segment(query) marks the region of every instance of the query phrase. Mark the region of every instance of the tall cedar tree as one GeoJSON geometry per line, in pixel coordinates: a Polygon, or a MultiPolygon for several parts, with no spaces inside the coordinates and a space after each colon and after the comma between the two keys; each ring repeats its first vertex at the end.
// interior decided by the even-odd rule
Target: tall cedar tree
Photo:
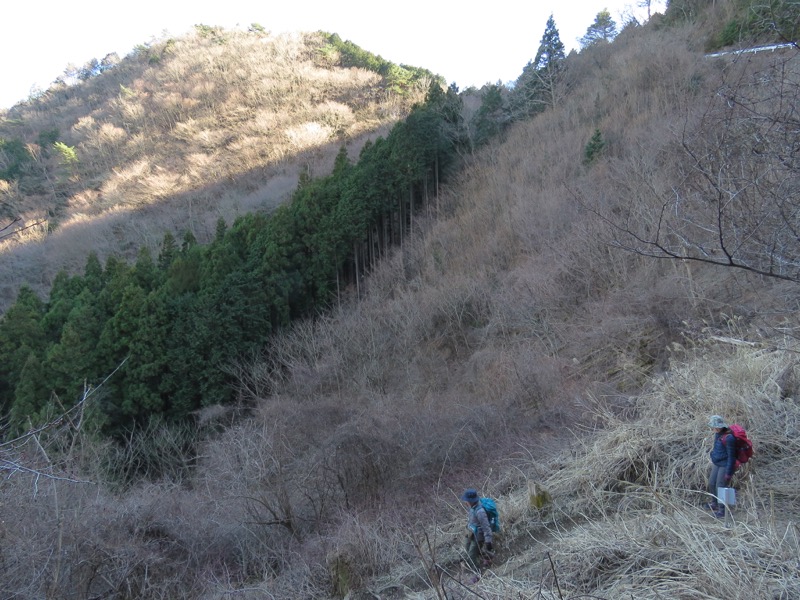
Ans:
{"type": "Polygon", "coordinates": [[[554,20],[552,13],[548,19],[535,59],[526,65],[516,83],[512,97],[512,111],[515,118],[525,117],[540,112],[546,108],[556,106],[558,97],[558,85],[563,78],[564,70],[565,48],[554,20]]]}
{"type": "Polygon", "coordinates": [[[40,414],[45,410],[49,392],[43,382],[43,371],[41,362],[35,352],[31,352],[21,372],[19,380],[15,390],[15,397],[10,414],[10,426],[13,434],[22,434],[30,422],[38,422],[41,418],[40,414]]]}
{"type": "Polygon", "coordinates": [[[4,416],[11,407],[15,398],[15,387],[31,353],[39,355],[45,351],[45,335],[40,323],[44,312],[44,304],[28,286],[22,286],[16,302],[0,320],[0,408],[4,416]]]}
{"type": "Polygon", "coordinates": [[[581,48],[585,49],[598,43],[604,43],[611,42],[616,35],[616,24],[610,13],[607,9],[602,9],[596,16],[594,23],[588,27],[586,33],[580,40],[581,48]]]}

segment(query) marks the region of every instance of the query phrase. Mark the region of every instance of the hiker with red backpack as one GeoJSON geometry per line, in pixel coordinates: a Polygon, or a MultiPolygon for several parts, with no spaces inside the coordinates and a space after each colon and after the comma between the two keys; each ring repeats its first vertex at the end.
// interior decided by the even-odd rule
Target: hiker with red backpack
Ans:
{"type": "MultiPolygon", "coordinates": [[[[490,521],[490,517],[482,499],[476,490],[471,488],[465,490],[460,499],[469,506],[469,518],[465,543],[465,547],[470,563],[470,567],[477,573],[473,578],[473,583],[479,581],[481,569],[490,566],[494,551],[493,544],[493,527],[490,521]]],[[[496,520],[496,511],[493,516],[496,520]]],[[[492,501],[491,507],[495,506],[492,501]]]]}
{"type": "Polygon", "coordinates": [[[709,420],[708,426],[715,431],[710,458],[712,464],[709,475],[708,484],[708,492],[715,498],[710,502],[706,503],[706,508],[710,509],[717,518],[725,518],[725,505],[718,502],[717,498],[718,488],[729,488],[733,476],[737,469],[752,456],[753,452],[752,444],[748,438],[744,429],[736,424],[729,426],[721,415],[712,415],[709,420]]]}

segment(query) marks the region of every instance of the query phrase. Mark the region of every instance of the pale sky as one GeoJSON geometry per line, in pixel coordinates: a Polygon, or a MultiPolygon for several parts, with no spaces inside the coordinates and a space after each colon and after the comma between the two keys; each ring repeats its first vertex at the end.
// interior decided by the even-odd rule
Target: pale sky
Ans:
{"type": "MultiPolygon", "coordinates": [[[[567,50],[578,47],[577,39],[583,35],[600,10],[607,8],[619,25],[625,13],[646,16],[636,0],[494,0],[478,3],[450,0],[399,0],[388,4],[372,0],[193,0],[181,3],[174,0],[144,0],[116,3],[105,0],[25,0],[9,2],[0,10],[0,109],[27,98],[34,84],[45,90],[71,63],[81,66],[93,58],[101,59],[114,51],[124,58],[135,46],[161,37],[164,32],[177,37],[199,24],[231,29],[257,23],[272,32],[324,30],[336,34],[390,61],[426,68],[462,88],[515,79],[536,52],[548,18],[551,13],[567,50]]],[[[663,10],[664,0],[653,0],[653,9],[663,10]]]]}

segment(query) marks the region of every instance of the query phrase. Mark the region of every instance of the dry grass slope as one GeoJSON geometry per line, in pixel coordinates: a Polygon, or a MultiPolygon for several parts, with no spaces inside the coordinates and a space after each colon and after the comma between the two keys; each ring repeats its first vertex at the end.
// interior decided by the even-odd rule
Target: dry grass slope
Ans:
{"type": "Polygon", "coordinates": [[[706,338],[705,342],[689,346],[674,345],[670,370],[629,406],[624,416],[600,398],[589,407],[597,425],[580,434],[576,448],[526,472],[526,476],[542,483],[554,499],[546,514],[531,508],[524,489],[507,496],[511,537],[528,536],[535,542],[497,570],[497,581],[488,579],[485,587],[499,598],[506,597],[507,577],[519,578],[528,564],[545,565],[544,554],[550,554],[556,569],[540,572],[538,582],[527,581],[527,598],[540,597],[529,590],[544,583],[554,598],[556,576],[565,598],[591,594],[595,597],[678,598],[792,598],[800,594],[798,510],[799,485],[786,475],[798,467],[798,429],[800,413],[796,399],[783,397],[779,381],[788,369],[796,368],[797,341],[788,337],[780,347],[737,345],[706,338]],[[730,524],[715,520],[699,506],[708,499],[702,486],[707,470],[710,435],[705,425],[709,414],[727,414],[730,421],[745,424],[757,445],[757,457],[736,475],[737,501],[730,524]]]}

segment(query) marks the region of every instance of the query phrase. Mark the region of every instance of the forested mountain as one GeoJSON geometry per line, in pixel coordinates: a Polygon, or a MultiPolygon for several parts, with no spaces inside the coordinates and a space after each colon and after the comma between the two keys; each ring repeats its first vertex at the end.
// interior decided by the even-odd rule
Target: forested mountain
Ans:
{"type": "MultiPolygon", "coordinates": [[[[446,88],[426,71],[389,65],[332,35],[320,39],[329,65],[353,59],[380,75],[383,90],[402,72],[422,86],[405,111],[353,154],[339,142],[329,172],[302,171],[289,201],[274,210],[242,210],[235,219],[218,219],[206,238],[168,228],[151,244],[125,243],[118,253],[87,253],[80,269],[56,275],[45,294],[24,286],[0,322],[0,396],[7,415],[0,444],[3,588],[20,598],[533,598],[795,597],[800,594],[796,529],[799,467],[797,329],[800,63],[794,2],[671,0],[665,14],[619,26],[604,11],[588,26],[582,49],[566,56],[552,18],[514,86],[492,85],[467,94],[446,88]],[[709,418],[713,413],[746,425],[757,454],[734,478],[739,501],[724,523],[705,513],[709,418]],[[474,585],[462,549],[466,516],[458,497],[469,486],[497,499],[502,523],[493,564],[474,585]],[[794,44],[777,52],[709,55],[778,41],[794,44]]],[[[4,162],[14,198],[23,201],[37,161],[4,162]]],[[[257,168],[244,181],[229,173],[207,187],[240,196],[239,181],[259,182],[257,168]]],[[[403,79],[398,99],[417,88],[403,79]]],[[[6,157],[20,146],[5,140],[6,157]]]]}
{"type": "Polygon", "coordinates": [[[435,76],[423,69],[393,64],[329,33],[272,36],[254,24],[247,33],[199,25],[192,34],[139,46],[123,60],[113,55],[70,70],[42,94],[10,109],[0,119],[0,170],[3,234],[0,261],[0,308],[5,309],[14,300],[19,282],[27,282],[43,297],[60,269],[80,274],[91,251],[103,262],[111,254],[130,260],[145,246],[155,255],[166,231],[180,239],[187,230],[202,244],[212,240],[219,217],[230,224],[237,216],[273,208],[292,194],[301,172],[316,176],[329,174],[339,148],[345,145],[352,160],[356,158],[364,142],[383,134],[423,98],[435,76]]]}
{"type": "MultiPolygon", "coordinates": [[[[207,244],[198,243],[192,217],[197,214],[208,220],[218,193],[207,196],[208,206],[198,206],[195,192],[174,190],[167,205],[175,204],[176,195],[188,203],[189,218],[181,240],[167,229],[155,256],[148,245],[140,245],[135,263],[129,264],[117,253],[101,264],[96,251],[89,252],[83,276],[62,270],[54,279],[46,304],[26,285],[2,322],[2,369],[0,373],[0,410],[9,415],[12,431],[48,420],[52,412],[77,402],[86,383],[100,381],[124,362],[126,367],[106,386],[106,398],[92,414],[104,433],[118,437],[157,418],[179,423],[201,407],[229,403],[234,396],[229,367],[234,361],[257,354],[276,330],[328,307],[351,287],[358,291],[360,278],[413,226],[413,216],[435,193],[439,177],[465,140],[458,140],[459,99],[427,71],[392,65],[335,36],[317,35],[288,47],[325,61],[359,65],[343,78],[361,94],[374,93],[382,87],[401,102],[425,84],[429,93],[385,137],[364,143],[356,166],[351,165],[345,141],[366,128],[363,119],[340,124],[342,143],[330,175],[314,179],[308,169],[301,172],[291,201],[270,213],[252,212],[238,217],[230,229],[222,216],[218,218],[214,235],[207,244]],[[363,84],[373,76],[372,88],[363,84]]],[[[287,120],[283,127],[264,129],[274,137],[287,134],[288,115],[320,94],[323,104],[304,108],[303,112],[326,110],[334,97],[363,103],[347,85],[330,86],[312,77],[315,84],[301,94],[282,91],[283,102],[262,109],[261,119],[269,115],[287,120]]],[[[226,181],[246,167],[248,179],[276,162],[268,156],[269,138],[249,141],[262,149],[249,161],[238,154],[224,162],[210,156],[209,168],[226,181]]],[[[43,160],[43,174],[29,170],[37,152],[46,153],[45,145],[6,167],[6,176],[20,196],[28,188],[39,192],[55,164],[43,160]]],[[[227,114],[211,103],[181,115],[157,131],[167,146],[184,146],[187,138],[174,135],[188,122],[224,120],[227,114]]],[[[203,28],[186,51],[196,58],[210,36],[213,48],[239,38],[203,28]]],[[[162,160],[171,159],[180,174],[197,155],[150,143],[162,160]]],[[[90,170],[67,180],[72,200],[85,195],[90,170]]],[[[290,78],[311,59],[300,56],[279,74],[290,78]]],[[[146,135],[147,125],[142,133],[120,131],[119,153],[124,153],[130,138],[146,135]]],[[[131,198],[124,193],[110,211],[129,212],[131,198]]],[[[118,184],[118,168],[93,175],[118,184]]],[[[262,45],[283,47],[287,42],[254,37],[262,45]]],[[[105,166],[129,161],[113,152],[105,166]]],[[[144,171],[130,183],[135,187],[149,180],[144,171]]],[[[91,208],[109,201],[102,189],[91,208]]],[[[123,221],[132,228],[147,222],[130,217],[123,221]]],[[[56,140],[52,151],[65,147],[77,156],[76,149],[56,140]]],[[[46,227],[57,228],[59,214],[54,212],[46,227]]],[[[380,103],[373,102],[362,110],[379,111],[380,103]]],[[[206,149],[216,154],[221,150],[214,144],[206,149]]],[[[232,112],[243,112],[241,99],[232,112]]],[[[100,82],[109,73],[101,72],[95,79],[100,82]]],[[[261,70],[247,80],[263,78],[261,70]]],[[[181,94],[182,103],[196,105],[181,94]]],[[[332,130],[320,133],[327,141],[332,130]]],[[[340,113],[352,110],[342,103],[340,113]]],[[[318,71],[327,77],[330,67],[318,71]]]]}

